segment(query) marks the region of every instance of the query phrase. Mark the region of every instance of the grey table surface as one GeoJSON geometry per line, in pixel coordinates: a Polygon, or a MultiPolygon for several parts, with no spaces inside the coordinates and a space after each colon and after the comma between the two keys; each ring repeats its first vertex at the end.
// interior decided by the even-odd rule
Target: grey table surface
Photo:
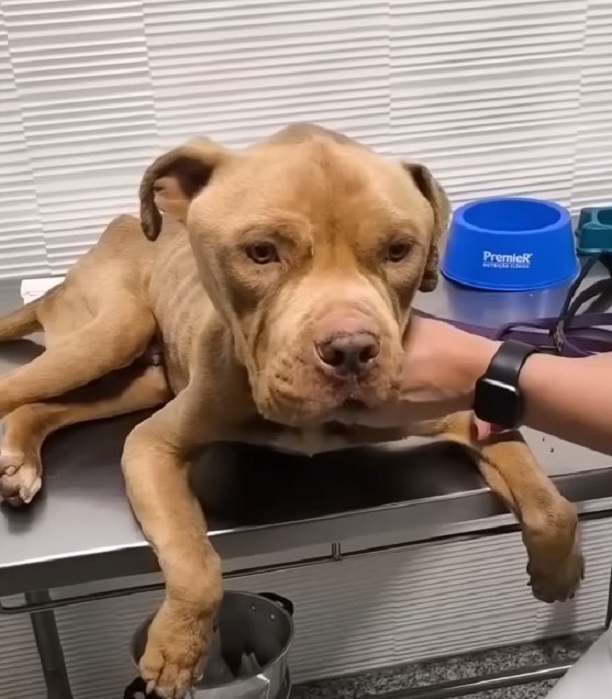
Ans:
{"type": "MultiPolygon", "coordinates": [[[[209,448],[193,475],[193,486],[205,506],[215,545],[224,558],[262,554],[380,533],[403,531],[416,537],[425,530],[440,533],[453,526],[503,516],[504,510],[484,486],[474,466],[462,452],[448,444],[423,446],[391,445],[304,458],[241,445],[220,445],[209,448]]],[[[16,511],[0,506],[0,596],[157,571],[157,564],[127,504],[119,462],[124,438],[142,414],[69,428],[49,439],[43,451],[44,489],[32,506],[16,511]]],[[[420,296],[415,306],[442,317],[494,326],[510,321],[553,314],[559,310],[564,294],[563,288],[535,293],[495,293],[467,291],[442,281],[437,292],[420,296]]],[[[608,509],[612,502],[612,465],[608,457],[530,432],[528,438],[545,468],[555,477],[561,490],[574,502],[591,503],[594,509],[608,509]]],[[[0,346],[0,374],[29,360],[35,348],[27,341],[0,346]]],[[[0,314],[21,303],[18,284],[0,284],[0,314]]]]}

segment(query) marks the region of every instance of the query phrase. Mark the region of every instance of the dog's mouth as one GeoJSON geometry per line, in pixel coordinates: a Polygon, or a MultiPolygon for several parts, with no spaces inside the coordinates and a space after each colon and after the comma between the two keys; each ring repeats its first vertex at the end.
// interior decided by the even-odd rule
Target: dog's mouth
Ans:
{"type": "Polygon", "coordinates": [[[260,411],[266,418],[276,422],[300,426],[322,424],[338,420],[358,423],[361,416],[372,412],[392,399],[398,386],[394,376],[379,368],[372,375],[363,379],[356,377],[335,381],[326,376],[322,378],[319,373],[296,372],[295,378],[287,372],[287,378],[265,385],[268,400],[260,406],[260,411]]]}
{"type": "Polygon", "coordinates": [[[369,404],[364,398],[350,397],[337,397],[335,401],[326,402],[293,400],[275,405],[272,413],[265,411],[264,416],[273,421],[294,426],[320,425],[332,422],[336,422],[352,424],[358,421],[359,416],[372,410],[373,406],[369,404]]]}
{"type": "Polygon", "coordinates": [[[335,405],[332,409],[328,410],[322,418],[321,422],[337,422],[350,424],[359,422],[359,417],[374,410],[378,400],[371,404],[365,399],[352,397],[348,397],[335,405]]]}
{"type": "Polygon", "coordinates": [[[337,408],[330,412],[327,422],[343,424],[348,426],[360,423],[364,416],[371,412],[375,406],[369,404],[364,400],[357,398],[347,398],[338,405],[337,408]]]}

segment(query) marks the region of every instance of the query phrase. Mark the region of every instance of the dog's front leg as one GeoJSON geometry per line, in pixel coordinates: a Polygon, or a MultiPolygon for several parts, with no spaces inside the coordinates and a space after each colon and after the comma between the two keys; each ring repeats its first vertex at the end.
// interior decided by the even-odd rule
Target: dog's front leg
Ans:
{"type": "Polygon", "coordinates": [[[458,413],[438,422],[422,423],[418,432],[461,444],[472,454],[487,484],[516,516],[521,526],[522,535],[528,555],[528,572],[534,596],[545,602],[565,601],[574,595],[583,577],[584,565],[579,543],[577,514],[574,506],[560,494],[551,480],[540,467],[518,431],[496,434],[483,441],[477,441],[470,413],[458,413]]]}
{"type": "Polygon", "coordinates": [[[140,661],[141,675],[160,696],[169,698],[182,697],[201,672],[203,657],[212,636],[214,620],[222,595],[221,560],[208,539],[204,515],[188,484],[188,452],[197,444],[205,443],[213,431],[207,429],[205,416],[194,414],[194,401],[190,400],[189,387],[161,410],[135,428],[126,441],[122,462],[129,500],[146,537],[157,555],[166,583],[165,599],[149,629],[146,649],[140,661]]]}

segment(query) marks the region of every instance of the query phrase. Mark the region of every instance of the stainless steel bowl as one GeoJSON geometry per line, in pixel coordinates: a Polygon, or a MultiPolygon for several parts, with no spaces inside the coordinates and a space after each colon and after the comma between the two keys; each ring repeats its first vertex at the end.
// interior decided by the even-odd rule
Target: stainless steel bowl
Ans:
{"type": "MultiPolygon", "coordinates": [[[[264,593],[256,594],[226,590],[219,612],[216,635],[208,657],[202,678],[192,687],[191,696],[195,699],[288,699],[291,689],[291,684],[287,656],[294,634],[293,615],[293,604],[288,600],[274,593],[264,593]],[[256,668],[252,673],[244,674],[245,659],[256,660],[256,668]]],[[[133,663],[137,667],[145,647],[148,629],[154,616],[150,616],[137,630],[132,638],[131,649],[133,663]]],[[[136,696],[135,692],[142,690],[136,680],[126,691],[125,697],[136,696]]]]}

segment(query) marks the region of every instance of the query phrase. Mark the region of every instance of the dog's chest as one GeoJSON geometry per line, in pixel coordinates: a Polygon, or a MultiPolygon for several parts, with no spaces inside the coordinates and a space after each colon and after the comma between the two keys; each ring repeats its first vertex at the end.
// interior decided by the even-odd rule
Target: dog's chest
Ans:
{"type": "Polygon", "coordinates": [[[311,456],[319,453],[347,448],[349,444],[346,438],[342,436],[331,435],[322,428],[310,428],[299,431],[292,432],[288,431],[280,433],[269,446],[279,451],[283,451],[311,456]]]}
{"type": "Polygon", "coordinates": [[[260,423],[250,426],[241,436],[241,441],[271,448],[277,451],[310,456],[325,452],[341,450],[355,445],[355,441],[352,437],[349,429],[339,425],[326,425],[297,429],[271,423],[260,423]]]}

